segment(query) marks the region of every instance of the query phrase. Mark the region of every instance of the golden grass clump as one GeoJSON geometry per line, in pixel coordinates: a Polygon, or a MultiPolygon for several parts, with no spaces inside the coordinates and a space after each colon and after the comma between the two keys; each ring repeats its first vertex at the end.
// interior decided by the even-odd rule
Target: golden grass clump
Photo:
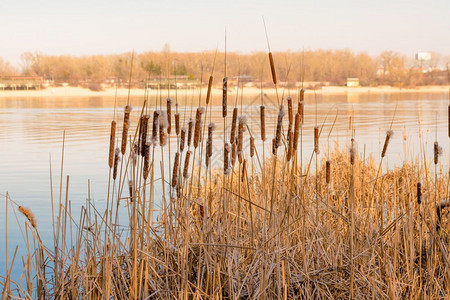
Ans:
{"type": "Polygon", "coordinates": [[[32,226],[33,228],[37,229],[37,223],[34,215],[29,208],[24,207],[22,206],[18,206],[18,208],[19,212],[23,214],[28,220],[32,226]]]}

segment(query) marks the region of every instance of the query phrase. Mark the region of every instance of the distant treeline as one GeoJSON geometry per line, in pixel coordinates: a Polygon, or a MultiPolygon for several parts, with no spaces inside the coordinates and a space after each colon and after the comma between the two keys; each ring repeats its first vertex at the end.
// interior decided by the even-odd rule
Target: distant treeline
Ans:
{"type": "MultiPolygon", "coordinates": [[[[375,57],[364,53],[354,53],[349,50],[307,50],[303,52],[273,52],[278,77],[280,82],[287,82],[291,85],[301,81],[345,85],[347,78],[359,78],[360,84],[365,86],[384,85],[400,86],[437,85],[448,84],[448,79],[445,60],[439,55],[433,53],[431,61],[421,64],[399,53],[391,51],[386,51],[375,57]]],[[[112,81],[124,84],[128,82],[132,53],[113,55],[72,56],[68,55],[56,56],[28,52],[21,55],[21,71],[16,70],[7,62],[0,59],[0,76],[9,75],[41,76],[45,79],[58,83],[66,82],[72,85],[79,85],[95,83],[107,83],[112,81]]],[[[160,77],[164,78],[168,75],[182,75],[186,78],[207,82],[213,67],[215,83],[219,83],[222,79],[225,69],[224,54],[213,51],[197,53],[180,53],[172,52],[167,48],[160,52],[148,52],[134,55],[134,60],[132,78],[133,85],[141,83],[147,79],[160,77]]],[[[255,52],[250,54],[227,53],[227,76],[234,76],[243,75],[250,76],[256,84],[260,82],[267,83],[271,81],[271,77],[267,52],[255,52]]]]}

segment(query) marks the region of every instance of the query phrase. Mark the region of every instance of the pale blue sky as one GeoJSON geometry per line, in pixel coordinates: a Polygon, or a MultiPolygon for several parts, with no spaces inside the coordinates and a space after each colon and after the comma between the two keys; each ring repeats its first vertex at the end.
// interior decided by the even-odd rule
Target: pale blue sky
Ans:
{"type": "Polygon", "coordinates": [[[223,49],[223,28],[227,27],[228,47],[229,51],[249,52],[267,49],[261,15],[265,17],[272,50],[331,49],[348,48],[357,52],[366,51],[374,55],[384,50],[392,50],[411,55],[418,51],[434,51],[445,55],[450,54],[450,0],[411,0],[407,1],[393,0],[340,0],[270,1],[264,0],[252,1],[201,1],[101,0],[37,0],[0,0],[0,26],[3,37],[0,46],[0,57],[18,66],[21,53],[28,51],[55,55],[68,54],[76,55],[121,53],[131,51],[144,52],[150,50],[161,50],[165,43],[170,44],[172,51],[194,51],[213,50],[218,46],[223,49]]]}

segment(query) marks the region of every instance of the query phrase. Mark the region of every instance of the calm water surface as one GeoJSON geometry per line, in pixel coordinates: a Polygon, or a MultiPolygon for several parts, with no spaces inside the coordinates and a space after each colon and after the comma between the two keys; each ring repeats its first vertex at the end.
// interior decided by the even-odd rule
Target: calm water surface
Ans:
{"type": "MultiPolygon", "coordinates": [[[[108,97],[52,97],[46,98],[20,98],[0,99],[0,205],[0,276],[5,274],[5,195],[7,191],[15,202],[30,208],[36,217],[43,242],[51,242],[51,206],[50,163],[52,172],[54,197],[59,198],[59,189],[63,135],[65,131],[65,147],[63,173],[63,196],[66,188],[66,176],[70,176],[68,194],[72,204],[73,214],[77,216],[88,195],[88,180],[90,180],[90,196],[99,207],[104,206],[107,192],[108,178],[107,157],[108,153],[110,123],[113,116],[114,98],[108,97]]],[[[447,93],[428,94],[422,93],[405,94],[380,94],[319,96],[307,95],[305,110],[305,123],[303,131],[303,154],[309,157],[313,148],[313,128],[316,124],[324,126],[320,141],[323,158],[327,153],[327,145],[345,147],[349,132],[348,128],[349,116],[352,115],[359,152],[365,151],[379,157],[385,133],[389,128],[397,105],[393,127],[395,134],[388,151],[386,165],[391,168],[419,154],[419,132],[421,132],[426,157],[432,158],[435,136],[444,150],[442,160],[447,171],[449,143],[447,132],[447,93]],[[336,118],[336,122],[328,140],[331,127],[336,118]]],[[[260,100],[249,96],[242,108],[248,119],[249,126],[261,151],[262,145],[259,141],[259,110],[260,100]]],[[[10,261],[16,245],[22,246],[19,250],[20,256],[24,253],[22,236],[17,226],[16,217],[9,206],[8,221],[8,245],[10,261]]],[[[223,131],[223,120],[221,116],[221,107],[213,107],[210,116],[217,126],[216,133],[215,166],[221,167],[222,135],[218,133],[223,131]]],[[[265,99],[269,116],[265,123],[273,125],[267,132],[272,133],[277,111],[273,97],[265,99]]],[[[135,126],[142,101],[142,96],[131,100],[133,108],[131,127],[135,126]]],[[[118,129],[122,126],[121,118],[126,99],[118,99],[118,129]]],[[[179,112],[186,111],[187,119],[191,115],[190,108],[185,107],[186,100],[179,97],[179,112]]],[[[19,255],[13,278],[20,277],[21,259],[19,255]]],[[[228,126],[232,115],[232,107],[228,108],[228,126]]],[[[270,153],[270,142],[266,142],[266,155],[270,153]]],[[[159,159],[161,152],[158,146],[155,157],[159,159]]],[[[24,223],[24,217],[18,216],[19,222],[24,223]]],[[[176,145],[172,142],[172,154],[176,145]]],[[[155,193],[161,193],[159,187],[155,193]]],[[[268,135],[269,141],[273,134],[268,135]]]]}

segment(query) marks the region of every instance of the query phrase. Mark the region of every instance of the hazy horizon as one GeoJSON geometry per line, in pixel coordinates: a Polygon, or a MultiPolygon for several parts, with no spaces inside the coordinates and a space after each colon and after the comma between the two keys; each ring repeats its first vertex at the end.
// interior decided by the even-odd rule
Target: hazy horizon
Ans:
{"type": "Polygon", "coordinates": [[[76,55],[112,54],[130,52],[133,48],[136,52],[159,51],[168,43],[173,52],[198,52],[218,49],[223,52],[225,27],[227,32],[227,50],[231,52],[250,53],[254,51],[268,51],[262,18],[265,18],[272,51],[299,51],[303,49],[349,49],[355,52],[367,52],[373,56],[385,50],[393,50],[408,55],[423,51],[431,51],[446,55],[450,54],[450,41],[447,36],[450,20],[447,15],[450,10],[450,1],[438,0],[427,2],[418,0],[410,1],[342,1],[338,3],[330,0],[318,1],[249,1],[242,3],[238,1],[218,2],[190,1],[156,2],[139,0],[126,3],[113,0],[62,2],[44,0],[39,3],[27,0],[19,1],[5,0],[0,3],[0,26],[4,29],[5,41],[0,49],[0,57],[16,67],[20,67],[20,55],[25,52],[39,52],[50,55],[76,55]]]}

